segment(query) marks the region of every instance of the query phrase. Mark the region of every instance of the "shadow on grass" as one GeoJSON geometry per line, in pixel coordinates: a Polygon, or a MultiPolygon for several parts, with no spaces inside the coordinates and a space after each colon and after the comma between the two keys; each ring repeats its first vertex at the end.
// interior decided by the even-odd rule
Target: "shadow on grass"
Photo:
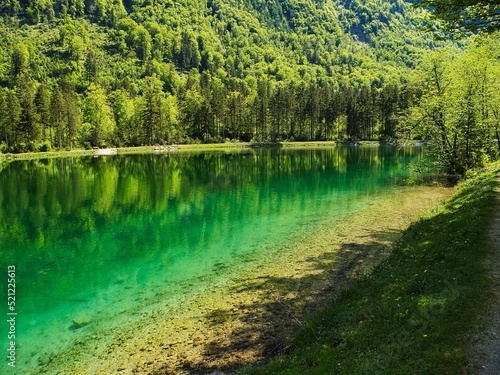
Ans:
{"type": "MultiPolygon", "coordinates": [[[[338,250],[325,252],[321,256],[307,258],[293,277],[278,277],[270,276],[242,279],[227,292],[235,297],[233,306],[229,309],[213,310],[201,318],[205,323],[205,330],[218,333],[215,338],[202,343],[203,351],[202,357],[195,359],[184,359],[178,367],[178,372],[172,372],[165,367],[155,371],[153,375],[176,373],[209,374],[217,370],[226,373],[231,373],[246,365],[260,363],[289,352],[290,339],[297,330],[304,326],[304,319],[322,308],[344,288],[383,259],[390,252],[391,243],[400,231],[376,232],[359,238],[359,243],[352,242],[341,244],[338,250]]],[[[327,244],[333,247],[339,244],[327,244]]]]}

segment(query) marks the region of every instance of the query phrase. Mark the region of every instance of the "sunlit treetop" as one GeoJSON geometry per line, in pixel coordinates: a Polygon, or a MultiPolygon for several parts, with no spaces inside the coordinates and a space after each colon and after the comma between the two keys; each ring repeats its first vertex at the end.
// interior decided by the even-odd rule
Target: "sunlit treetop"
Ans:
{"type": "Polygon", "coordinates": [[[491,33],[500,30],[500,0],[417,0],[415,6],[428,9],[432,19],[440,20],[445,31],[454,32],[470,32],[491,33]]]}

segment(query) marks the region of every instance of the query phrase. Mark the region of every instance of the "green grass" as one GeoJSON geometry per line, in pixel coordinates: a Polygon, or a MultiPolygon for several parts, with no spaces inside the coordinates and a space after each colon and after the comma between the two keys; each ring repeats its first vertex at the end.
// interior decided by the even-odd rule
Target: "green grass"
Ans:
{"type": "Polygon", "coordinates": [[[497,182],[495,176],[500,172],[500,163],[485,170],[470,174],[470,178],[461,183],[452,197],[430,211],[408,229],[394,248],[393,254],[371,274],[345,290],[319,313],[308,321],[292,341],[289,353],[262,367],[247,367],[242,372],[246,374],[467,374],[467,336],[475,327],[491,293],[487,272],[484,266],[487,253],[485,235],[491,217],[497,182]]]}
{"type": "MultiPolygon", "coordinates": [[[[37,152],[19,153],[15,154],[9,153],[4,154],[0,153],[0,161],[5,160],[30,160],[34,159],[57,158],[63,157],[84,156],[94,155],[96,151],[85,149],[74,149],[72,150],[61,150],[42,152],[37,152]]],[[[154,146],[141,146],[139,147],[131,147],[119,148],[120,153],[124,154],[154,152],[154,146]]]]}
{"type": "MultiPolygon", "coordinates": [[[[46,158],[59,157],[81,156],[94,154],[94,150],[76,149],[70,151],[66,150],[60,150],[44,152],[12,153],[0,154],[0,161],[5,160],[26,160],[46,158]]],[[[199,152],[220,150],[250,148],[252,144],[248,142],[227,142],[225,143],[203,144],[192,144],[170,145],[174,148],[169,151],[176,151],[180,152],[185,151],[199,151],[199,152]]],[[[280,146],[287,147],[332,147],[337,145],[337,142],[323,141],[316,142],[283,142],[280,146]]],[[[151,153],[155,151],[155,146],[140,146],[136,147],[126,147],[118,148],[119,154],[144,153],[151,153]]],[[[365,143],[368,144],[379,144],[377,142],[365,143]]],[[[159,151],[167,151],[163,149],[159,151]]]]}
{"type": "MultiPolygon", "coordinates": [[[[66,150],[59,150],[44,152],[10,153],[0,153],[0,161],[9,160],[26,160],[48,158],[93,155],[95,150],[75,149],[70,151],[66,150]]],[[[225,142],[227,143],[199,144],[190,144],[170,145],[175,149],[171,149],[170,152],[175,151],[181,152],[184,151],[197,151],[201,152],[208,151],[248,148],[253,144],[249,142],[225,142]]],[[[292,148],[333,147],[342,143],[331,141],[306,141],[304,142],[281,142],[279,145],[286,148],[292,148]]],[[[118,147],[119,154],[144,153],[151,153],[155,151],[155,146],[140,146],[136,147],[118,147]]],[[[368,145],[372,146],[381,144],[381,142],[375,141],[362,141],[360,145],[368,145]]]]}

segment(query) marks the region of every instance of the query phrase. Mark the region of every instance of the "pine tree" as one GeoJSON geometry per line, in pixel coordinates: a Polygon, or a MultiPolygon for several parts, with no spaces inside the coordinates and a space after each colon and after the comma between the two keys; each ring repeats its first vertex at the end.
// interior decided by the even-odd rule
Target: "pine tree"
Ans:
{"type": "Polygon", "coordinates": [[[46,85],[43,83],[39,85],[34,99],[36,111],[38,114],[38,120],[41,131],[41,138],[44,142],[47,138],[47,130],[51,131],[50,130],[50,93],[46,85]]]}
{"type": "Polygon", "coordinates": [[[61,87],[57,86],[52,95],[50,105],[50,111],[51,115],[50,124],[50,135],[51,147],[56,147],[60,148],[64,147],[65,137],[65,119],[66,121],[65,111],[66,103],[61,87]]]}
{"type": "Polygon", "coordinates": [[[142,113],[142,124],[144,131],[144,143],[151,145],[157,142],[163,143],[166,130],[166,121],[164,117],[164,112],[162,108],[163,104],[164,95],[162,91],[162,83],[155,75],[145,78],[143,95],[144,107],[142,113]]]}
{"type": "Polygon", "coordinates": [[[31,151],[34,151],[34,143],[40,140],[41,130],[39,124],[39,114],[36,110],[34,99],[35,99],[35,92],[34,85],[30,78],[25,73],[21,78],[18,90],[18,94],[21,111],[20,119],[18,129],[19,133],[29,147],[31,151]]]}

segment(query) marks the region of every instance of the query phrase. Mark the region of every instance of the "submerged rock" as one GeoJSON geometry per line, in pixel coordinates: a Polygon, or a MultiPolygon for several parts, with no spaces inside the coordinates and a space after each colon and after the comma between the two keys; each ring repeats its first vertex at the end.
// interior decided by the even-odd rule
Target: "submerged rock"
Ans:
{"type": "Polygon", "coordinates": [[[92,319],[90,316],[80,316],[78,317],[77,317],[72,320],[73,324],[70,328],[73,329],[78,329],[83,327],[91,323],[92,319]]]}

